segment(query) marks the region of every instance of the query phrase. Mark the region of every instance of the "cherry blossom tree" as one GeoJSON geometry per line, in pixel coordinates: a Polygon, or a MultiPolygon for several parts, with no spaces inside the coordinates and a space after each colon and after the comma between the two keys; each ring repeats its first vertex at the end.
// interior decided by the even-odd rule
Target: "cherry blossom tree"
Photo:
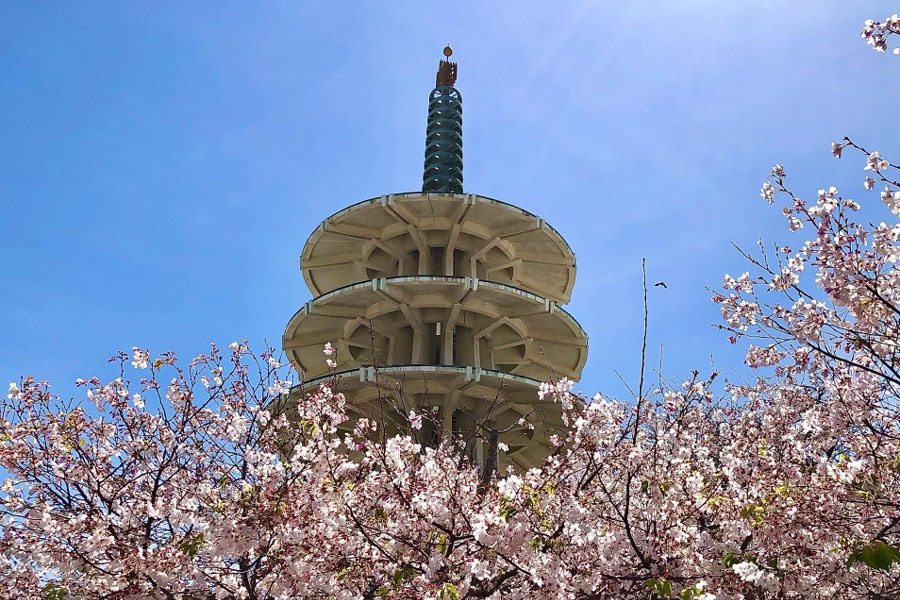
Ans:
{"type": "MultiPolygon", "coordinates": [[[[723,292],[712,297],[720,306],[732,341],[747,337],[755,343],[747,352],[746,363],[754,369],[774,371],[774,377],[761,377],[754,383],[729,388],[752,405],[766,406],[765,428],[758,435],[761,452],[777,461],[780,472],[771,474],[771,482],[781,485],[754,508],[765,522],[779,514],[804,521],[803,528],[785,527],[787,551],[800,535],[818,544],[794,556],[818,572],[812,578],[820,593],[827,583],[838,586],[833,591],[853,589],[859,597],[895,597],[900,591],[898,584],[900,553],[900,430],[898,405],[900,322],[900,272],[896,265],[900,235],[900,188],[896,176],[898,166],[846,138],[831,145],[835,158],[849,147],[865,156],[863,188],[869,191],[880,185],[880,200],[892,215],[877,225],[866,225],[856,220],[860,205],[831,187],[819,190],[815,202],[803,200],[786,187],[785,168],[776,164],[760,195],[770,203],[784,197],[783,213],[792,233],[815,232],[794,250],[789,246],[776,247],[774,252],[743,253],[753,269],[736,278],[725,276],[723,292]]],[[[769,573],[779,577],[789,575],[776,563],[769,573]]],[[[766,544],[771,550],[780,547],[774,538],[766,544]]],[[[753,562],[760,568],[759,551],[753,562]]]]}

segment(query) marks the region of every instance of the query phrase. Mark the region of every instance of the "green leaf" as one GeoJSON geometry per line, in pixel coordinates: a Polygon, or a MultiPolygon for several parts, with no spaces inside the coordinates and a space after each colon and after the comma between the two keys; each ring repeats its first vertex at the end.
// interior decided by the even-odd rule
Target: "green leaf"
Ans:
{"type": "Polygon", "coordinates": [[[201,533],[184,541],[177,547],[184,553],[193,558],[197,555],[202,545],[203,539],[203,534],[201,533]]]}
{"type": "Polygon", "coordinates": [[[396,570],[393,576],[393,584],[394,588],[400,587],[399,586],[403,579],[403,571],[401,570],[396,570]]]}
{"type": "Polygon", "coordinates": [[[665,598],[670,598],[672,591],[671,582],[664,578],[660,578],[654,579],[652,578],[645,581],[645,587],[652,589],[656,595],[665,598]]]}
{"type": "Polygon", "coordinates": [[[900,551],[897,549],[879,540],[856,551],[850,555],[847,564],[848,568],[855,562],[861,562],[869,567],[884,571],[890,570],[892,564],[896,562],[900,564],[900,551]]]}
{"type": "Polygon", "coordinates": [[[887,558],[891,563],[896,562],[900,563],[900,550],[881,541],[875,542],[876,552],[887,558]]]}
{"type": "Polygon", "coordinates": [[[859,558],[867,565],[874,569],[878,569],[882,571],[890,571],[892,562],[900,562],[900,553],[895,549],[881,541],[877,541],[874,545],[865,547],[859,554],[859,558]]]}
{"type": "Polygon", "coordinates": [[[65,600],[67,593],[67,589],[59,584],[53,583],[47,583],[42,589],[45,600],[65,600]]]}
{"type": "Polygon", "coordinates": [[[889,567],[890,563],[885,565],[876,554],[874,547],[870,546],[866,546],[858,552],[858,560],[869,567],[878,569],[885,570],[889,567]]]}
{"type": "Polygon", "coordinates": [[[680,600],[692,600],[701,594],[701,590],[693,585],[687,586],[682,589],[679,595],[680,600]]]}
{"type": "Polygon", "coordinates": [[[730,567],[739,562],[734,552],[729,552],[725,554],[722,560],[723,565],[730,567]]]}
{"type": "Polygon", "coordinates": [[[516,507],[510,504],[505,507],[500,511],[499,516],[508,522],[512,516],[513,516],[518,512],[516,507]]]}
{"type": "Polygon", "coordinates": [[[460,597],[458,588],[454,585],[449,583],[445,583],[441,588],[439,592],[439,598],[442,600],[459,600],[460,597]]]}

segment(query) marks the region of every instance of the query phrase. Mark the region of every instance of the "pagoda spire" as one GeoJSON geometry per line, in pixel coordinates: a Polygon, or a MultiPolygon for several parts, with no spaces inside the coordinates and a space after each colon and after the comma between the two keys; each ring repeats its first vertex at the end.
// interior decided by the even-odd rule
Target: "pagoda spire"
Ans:
{"type": "Polygon", "coordinates": [[[422,192],[462,193],[463,174],[462,151],[462,115],[461,96],[454,86],[457,78],[457,63],[448,60],[453,52],[449,45],[443,49],[444,59],[440,61],[436,77],[436,86],[430,94],[429,102],[422,192]]]}

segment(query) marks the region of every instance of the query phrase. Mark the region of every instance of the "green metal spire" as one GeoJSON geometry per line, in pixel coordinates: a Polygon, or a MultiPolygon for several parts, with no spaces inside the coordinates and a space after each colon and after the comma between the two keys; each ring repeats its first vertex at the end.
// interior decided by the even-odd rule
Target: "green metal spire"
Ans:
{"type": "Polygon", "coordinates": [[[454,86],[457,75],[457,64],[448,60],[453,51],[448,45],[444,50],[445,59],[440,61],[436,79],[436,86],[430,94],[429,101],[423,181],[422,192],[462,193],[463,176],[462,171],[462,115],[461,96],[454,86]]]}

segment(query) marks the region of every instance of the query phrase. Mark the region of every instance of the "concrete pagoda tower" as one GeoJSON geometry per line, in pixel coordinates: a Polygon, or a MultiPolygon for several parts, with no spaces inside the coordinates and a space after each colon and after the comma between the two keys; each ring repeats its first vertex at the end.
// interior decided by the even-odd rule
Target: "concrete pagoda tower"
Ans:
{"type": "Polygon", "coordinates": [[[577,321],[559,306],[569,301],[575,278],[575,256],[565,240],[541,218],[510,204],[462,191],[462,99],[456,87],[457,64],[448,60],[453,51],[447,47],[439,64],[436,86],[430,94],[422,191],[384,195],[359,202],[328,217],[307,239],[299,263],[306,283],[315,298],[302,306],[288,323],[283,338],[283,350],[302,377],[299,393],[334,377],[353,414],[376,418],[398,432],[409,426],[401,415],[411,410],[433,415],[418,433],[421,438],[460,435],[470,440],[469,451],[481,463],[494,447],[501,469],[510,463],[526,468],[539,464],[547,454],[548,437],[563,427],[556,404],[538,399],[539,383],[564,376],[577,381],[587,358],[587,337],[577,321]],[[327,341],[336,348],[337,373],[329,373],[322,350],[327,341]],[[497,454],[498,440],[509,448],[497,454]]]}

